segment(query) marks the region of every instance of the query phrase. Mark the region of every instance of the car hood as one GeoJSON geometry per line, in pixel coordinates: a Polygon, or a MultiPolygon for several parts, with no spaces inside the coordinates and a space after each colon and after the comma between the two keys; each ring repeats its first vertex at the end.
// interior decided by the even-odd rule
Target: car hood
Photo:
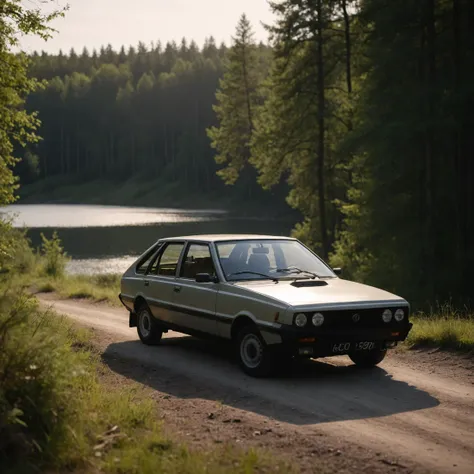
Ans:
{"type": "Polygon", "coordinates": [[[342,306],[356,304],[363,306],[365,304],[373,306],[378,304],[382,305],[385,303],[397,304],[398,303],[407,304],[404,299],[388,292],[374,287],[337,278],[333,278],[324,280],[328,285],[320,286],[296,287],[292,285],[292,281],[285,280],[281,280],[277,283],[266,281],[255,281],[239,282],[235,284],[244,289],[281,301],[293,307],[308,306],[342,306]]]}

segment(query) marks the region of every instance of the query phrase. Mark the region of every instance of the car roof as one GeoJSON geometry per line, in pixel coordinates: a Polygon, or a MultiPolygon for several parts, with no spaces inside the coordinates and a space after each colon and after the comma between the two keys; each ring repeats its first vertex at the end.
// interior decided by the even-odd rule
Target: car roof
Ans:
{"type": "Polygon", "coordinates": [[[254,234],[204,234],[202,235],[195,235],[175,237],[161,239],[159,240],[166,241],[180,241],[184,240],[189,241],[200,241],[213,242],[255,240],[297,240],[291,237],[279,236],[262,235],[254,234]]]}

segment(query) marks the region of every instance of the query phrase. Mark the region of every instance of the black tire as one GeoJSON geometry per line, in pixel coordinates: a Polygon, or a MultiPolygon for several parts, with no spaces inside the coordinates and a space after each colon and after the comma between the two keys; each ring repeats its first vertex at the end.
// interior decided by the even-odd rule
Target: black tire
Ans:
{"type": "Polygon", "coordinates": [[[374,350],[355,352],[348,355],[354,363],[358,366],[366,368],[370,368],[375,366],[382,362],[386,356],[387,350],[379,349],[372,349],[374,350]]]}
{"type": "Polygon", "coordinates": [[[137,329],[138,335],[140,339],[144,344],[149,345],[157,345],[161,340],[163,333],[162,329],[159,324],[153,316],[147,304],[142,304],[137,311],[137,329]]]}
{"type": "Polygon", "coordinates": [[[256,326],[249,325],[242,328],[239,332],[236,339],[236,348],[237,356],[240,366],[245,373],[253,377],[267,377],[275,373],[277,365],[276,351],[267,346],[256,326]]]}

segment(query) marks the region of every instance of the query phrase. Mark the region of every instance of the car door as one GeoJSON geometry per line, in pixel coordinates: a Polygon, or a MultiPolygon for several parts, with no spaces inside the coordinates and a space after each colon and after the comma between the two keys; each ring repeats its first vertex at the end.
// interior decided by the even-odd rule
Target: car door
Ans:
{"type": "Polygon", "coordinates": [[[184,242],[167,242],[160,250],[154,261],[150,266],[144,280],[144,292],[147,301],[154,316],[158,319],[165,322],[176,325],[182,325],[181,313],[175,309],[173,305],[176,288],[176,273],[184,247],[184,242]]]}
{"type": "Polygon", "coordinates": [[[189,242],[183,257],[178,277],[176,281],[177,292],[174,295],[174,303],[181,314],[181,318],[184,322],[184,327],[214,335],[218,333],[217,328],[217,324],[215,316],[216,312],[216,303],[219,286],[218,283],[212,282],[200,283],[196,282],[196,275],[200,273],[207,273],[216,278],[215,265],[211,254],[209,245],[205,243],[189,242]]]}

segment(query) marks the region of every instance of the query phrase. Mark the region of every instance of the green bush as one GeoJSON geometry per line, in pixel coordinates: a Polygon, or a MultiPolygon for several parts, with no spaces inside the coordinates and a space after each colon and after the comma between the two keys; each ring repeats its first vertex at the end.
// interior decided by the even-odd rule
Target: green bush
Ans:
{"type": "Polygon", "coordinates": [[[54,232],[51,239],[47,239],[42,232],[41,235],[42,241],[41,250],[41,254],[43,261],[43,271],[45,275],[57,278],[64,276],[66,266],[68,259],[67,254],[65,253],[60,240],[56,232],[54,232]]]}
{"type": "Polygon", "coordinates": [[[37,264],[37,256],[32,249],[29,241],[26,237],[26,231],[13,228],[8,221],[0,220],[0,274],[12,273],[19,274],[25,274],[33,271],[37,264]]]}
{"type": "Polygon", "coordinates": [[[86,358],[83,354],[71,351],[67,328],[60,319],[49,314],[39,312],[35,300],[16,291],[4,291],[0,298],[0,387],[0,465],[7,469],[16,467],[18,472],[29,471],[34,466],[39,469],[42,464],[55,466],[64,465],[65,460],[69,463],[84,449],[74,431],[75,421],[80,411],[80,398],[71,397],[71,393],[77,393],[77,388],[87,383],[91,376],[86,370],[86,358]]]}

